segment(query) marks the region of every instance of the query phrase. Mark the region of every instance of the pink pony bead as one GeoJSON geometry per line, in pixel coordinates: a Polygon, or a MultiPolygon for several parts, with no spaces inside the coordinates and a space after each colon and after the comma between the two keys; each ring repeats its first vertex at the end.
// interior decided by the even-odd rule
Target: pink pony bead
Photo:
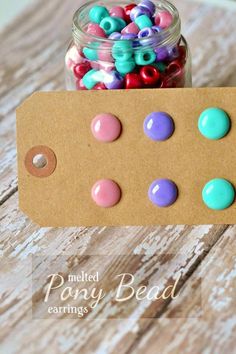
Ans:
{"type": "Polygon", "coordinates": [[[109,72],[115,69],[115,67],[114,63],[102,61],[92,61],[94,62],[90,62],[91,68],[97,70],[103,70],[105,72],[109,72]]]}
{"type": "Polygon", "coordinates": [[[132,22],[124,28],[121,32],[123,34],[138,34],[140,30],[138,26],[133,22],[132,22]]]}
{"type": "Polygon", "coordinates": [[[87,28],[87,31],[85,31],[89,34],[103,38],[107,38],[107,37],[104,31],[98,24],[94,23],[90,23],[87,28]]]}
{"type": "Polygon", "coordinates": [[[172,23],[173,19],[172,15],[167,11],[163,11],[159,13],[158,13],[155,18],[155,25],[161,27],[159,28],[165,29],[169,27],[172,23]]]}
{"type": "Polygon", "coordinates": [[[100,70],[100,64],[96,61],[91,61],[90,64],[92,69],[99,70],[100,70]]]}
{"type": "Polygon", "coordinates": [[[66,66],[69,70],[73,70],[76,65],[84,62],[85,60],[80,54],[76,46],[72,46],[68,51],[65,58],[65,62],[66,66]]]}
{"type": "Polygon", "coordinates": [[[76,82],[76,90],[87,90],[83,83],[82,79],[78,79],[76,82]]]}
{"type": "Polygon", "coordinates": [[[117,17],[121,18],[125,20],[125,12],[123,8],[119,6],[115,6],[111,8],[109,12],[110,12],[110,16],[113,17],[117,17]]]}
{"type": "Polygon", "coordinates": [[[101,49],[99,50],[98,48],[98,59],[101,61],[108,62],[112,62],[114,60],[112,56],[111,49],[111,44],[109,43],[105,43],[101,45],[101,49]]]}

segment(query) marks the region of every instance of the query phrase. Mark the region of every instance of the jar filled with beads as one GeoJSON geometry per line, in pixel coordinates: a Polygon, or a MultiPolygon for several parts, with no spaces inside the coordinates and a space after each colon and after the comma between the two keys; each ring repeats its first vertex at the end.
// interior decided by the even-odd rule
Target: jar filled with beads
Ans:
{"type": "Polygon", "coordinates": [[[181,33],[181,23],[178,11],[172,4],[165,0],[142,0],[132,3],[125,1],[99,1],[95,0],[87,3],[77,10],[73,19],[73,40],[68,49],[65,60],[66,72],[66,86],[68,90],[95,90],[118,89],[162,88],[191,87],[191,62],[189,48],[181,33]]]}

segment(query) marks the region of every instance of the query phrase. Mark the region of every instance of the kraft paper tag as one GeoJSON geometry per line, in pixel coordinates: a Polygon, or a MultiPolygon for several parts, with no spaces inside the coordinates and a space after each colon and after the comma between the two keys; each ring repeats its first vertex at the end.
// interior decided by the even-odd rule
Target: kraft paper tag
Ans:
{"type": "Polygon", "coordinates": [[[202,189],[207,182],[214,178],[226,178],[236,187],[236,88],[214,88],[184,89],[151,89],[141,90],[58,92],[36,93],[25,101],[17,110],[17,135],[20,208],[35,222],[42,226],[62,227],[67,226],[184,224],[236,224],[236,204],[222,211],[209,210],[202,200],[202,189]],[[229,134],[222,139],[214,141],[204,138],[198,130],[198,119],[202,111],[210,107],[218,107],[223,109],[229,114],[232,124],[229,134]],[[163,142],[155,142],[147,138],[143,131],[143,122],[147,115],[156,111],[164,111],[171,115],[175,123],[175,132],[171,138],[163,142]],[[113,143],[103,143],[96,141],[91,132],[90,125],[93,118],[100,113],[111,113],[118,117],[122,125],[122,135],[113,143]],[[178,187],[179,197],[173,205],[167,208],[160,208],[152,204],[148,198],[148,190],[151,183],[157,178],[168,178],[174,181],[178,187]],[[105,178],[116,180],[122,191],[122,197],[119,203],[111,208],[99,208],[91,198],[91,189],[96,181],[105,178]],[[33,163],[36,155],[43,155],[46,160],[46,164],[42,162],[40,168],[33,163]]]}

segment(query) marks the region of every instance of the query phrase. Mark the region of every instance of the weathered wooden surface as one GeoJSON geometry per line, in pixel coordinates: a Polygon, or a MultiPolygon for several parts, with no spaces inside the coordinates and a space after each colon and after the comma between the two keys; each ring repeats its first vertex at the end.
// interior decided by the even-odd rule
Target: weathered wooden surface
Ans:
{"type": "MultiPolygon", "coordinates": [[[[78,7],[79,1],[51,1],[41,0],[35,2],[29,9],[0,35],[1,48],[0,67],[0,221],[1,286],[0,323],[1,353],[8,353],[132,353],[212,353],[216,354],[233,353],[236,346],[235,339],[236,320],[235,315],[235,254],[236,250],[235,227],[217,226],[175,226],[146,228],[141,227],[74,229],[41,229],[34,225],[18,210],[17,201],[16,155],[15,148],[15,109],[20,102],[35,90],[51,90],[63,88],[63,56],[70,37],[71,18],[74,10],[78,7]],[[140,304],[140,315],[128,320],[32,320],[31,301],[35,293],[31,291],[32,257],[42,254],[42,271],[47,272],[61,254],[68,257],[74,254],[82,255],[101,254],[99,255],[139,254],[148,255],[151,259],[161,253],[172,254],[172,259],[176,265],[172,269],[168,261],[159,271],[149,275],[145,273],[145,266],[141,267],[143,276],[151,282],[160,281],[165,284],[180,268],[186,276],[182,283],[178,303],[171,303],[166,307],[150,308],[160,319],[139,319],[145,308],[140,304]],[[196,317],[194,305],[198,302],[199,286],[202,294],[202,312],[200,318],[190,318],[191,314],[196,317]],[[181,311],[182,318],[171,318],[181,311]]],[[[191,45],[193,60],[194,86],[216,86],[235,85],[236,49],[235,37],[236,23],[232,11],[226,9],[222,17],[222,7],[218,9],[207,5],[178,0],[176,2],[183,18],[183,31],[191,45]]]]}

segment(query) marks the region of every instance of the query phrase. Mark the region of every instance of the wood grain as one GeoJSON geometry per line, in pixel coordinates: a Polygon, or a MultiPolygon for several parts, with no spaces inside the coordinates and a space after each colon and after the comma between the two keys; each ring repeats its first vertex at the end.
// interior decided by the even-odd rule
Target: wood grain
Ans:
{"type": "Polygon", "coordinates": [[[144,352],[148,354],[153,353],[211,353],[218,354],[235,352],[236,322],[236,316],[235,311],[236,305],[235,292],[236,270],[236,241],[235,237],[236,227],[232,225],[217,242],[202,262],[195,272],[194,277],[190,277],[181,290],[181,295],[175,304],[170,304],[168,309],[161,318],[155,321],[139,342],[136,342],[131,351],[136,354],[140,354],[144,352]],[[199,293],[201,296],[202,308],[200,312],[196,313],[198,309],[197,305],[199,293]],[[181,314],[182,318],[175,318],[181,314]],[[194,318],[197,314],[201,318],[194,318]],[[158,342],[158,351],[155,350],[158,342]]]}
{"type": "MultiPolygon", "coordinates": [[[[81,1],[38,0],[0,34],[1,49],[0,64],[0,220],[1,283],[0,298],[1,353],[8,353],[110,353],[205,353],[224,354],[233,353],[235,346],[235,244],[234,240],[235,226],[228,228],[224,226],[189,226],[104,228],[40,229],[29,221],[18,209],[17,202],[16,152],[15,147],[15,108],[29,95],[36,90],[55,90],[64,88],[63,57],[70,37],[71,17],[81,1]],[[179,303],[171,303],[166,307],[150,310],[158,313],[161,318],[144,320],[138,317],[128,320],[92,320],[88,321],[70,320],[32,320],[31,306],[32,296],[38,295],[41,289],[31,293],[32,257],[42,254],[42,274],[48,272],[61,254],[68,258],[75,253],[81,255],[91,255],[95,253],[100,255],[137,254],[149,255],[151,259],[157,254],[168,253],[173,255],[172,261],[176,259],[176,267],[170,270],[168,262],[159,272],[153,274],[149,281],[162,279],[164,285],[179,268],[186,274],[185,280],[181,285],[179,303]],[[194,310],[194,305],[198,300],[194,295],[199,284],[199,279],[202,284],[202,298],[205,304],[202,318],[188,318],[194,310]],[[170,319],[180,308],[185,318],[170,319]],[[185,256],[177,260],[180,253],[185,256]]],[[[222,17],[222,8],[217,9],[208,5],[178,0],[176,3],[183,19],[183,32],[190,43],[193,57],[193,81],[195,86],[218,86],[235,85],[236,50],[235,41],[236,21],[231,11],[225,10],[222,17]]],[[[143,268],[143,277],[148,276],[143,268]]],[[[140,313],[146,310],[140,306],[140,313]]]]}

